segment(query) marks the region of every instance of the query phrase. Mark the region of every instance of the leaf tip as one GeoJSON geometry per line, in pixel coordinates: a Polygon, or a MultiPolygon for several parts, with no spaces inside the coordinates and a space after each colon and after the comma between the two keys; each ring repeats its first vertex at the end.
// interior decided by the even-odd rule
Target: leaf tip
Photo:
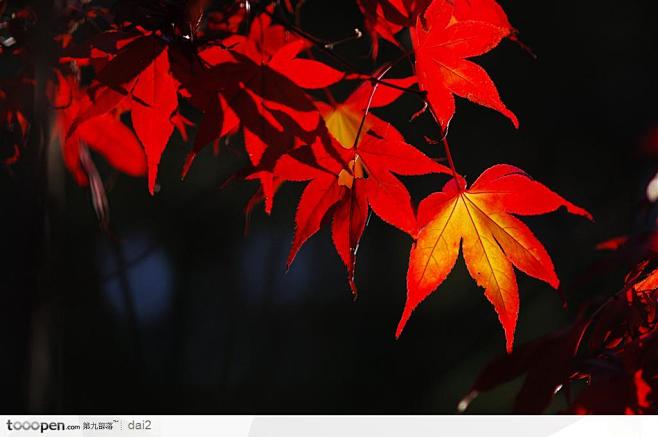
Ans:
{"type": "Polygon", "coordinates": [[[560,283],[559,277],[557,275],[553,270],[551,277],[549,282],[548,280],[549,285],[555,290],[557,290],[561,292],[560,283]]]}
{"type": "Polygon", "coordinates": [[[154,196],[158,188],[157,183],[157,166],[153,167],[154,166],[149,166],[148,173],[148,189],[151,196],[154,196]]]}
{"type": "Polygon", "coordinates": [[[271,216],[272,211],[273,207],[273,199],[271,196],[267,196],[265,199],[265,213],[269,216],[271,216]]]}
{"type": "Polygon", "coordinates": [[[299,247],[297,243],[295,241],[286,261],[286,273],[288,273],[296,257],[299,247]]]}
{"type": "Polygon", "coordinates": [[[511,354],[513,350],[514,337],[514,333],[513,331],[509,333],[508,334],[507,329],[505,333],[506,341],[506,350],[507,354],[511,354]]]}
{"type": "Polygon", "coordinates": [[[196,153],[192,152],[190,152],[185,159],[185,160],[181,174],[181,180],[184,180],[187,176],[192,165],[196,157],[196,153]]]}
{"type": "Polygon", "coordinates": [[[411,315],[412,311],[409,306],[405,306],[405,308],[402,315],[397,327],[396,330],[395,337],[398,341],[411,315]]]}
{"type": "Polygon", "coordinates": [[[520,127],[520,123],[517,117],[513,112],[508,110],[505,114],[510,120],[515,128],[516,129],[518,130],[520,127]]]}

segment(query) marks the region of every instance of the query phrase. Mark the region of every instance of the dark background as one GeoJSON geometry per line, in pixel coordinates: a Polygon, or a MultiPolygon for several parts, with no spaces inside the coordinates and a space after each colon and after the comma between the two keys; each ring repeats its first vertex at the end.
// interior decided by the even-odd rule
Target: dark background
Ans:
{"type": "MultiPolygon", "coordinates": [[[[452,413],[484,364],[504,351],[504,335],[494,312],[460,261],[444,285],[416,311],[399,342],[393,335],[404,304],[409,237],[373,217],[361,243],[357,267],[359,298],[353,303],[341,264],[326,229],[307,243],[286,275],[285,262],[292,238],[295,206],[303,185],[290,183],[281,190],[270,218],[257,208],[245,237],[242,209],[256,186],[246,182],[219,188],[245,162],[237,140],[222,146],[219,157],[205,150],[184,184],[178,178],[186,147],[177,136],[165,153],[160,172],[161,192],[150,198],[145,181],[107,174],[113,231],[121,241],[118,245],[100,231],[87,190],[77,187],[62,167],[56,146],[48,152],[48,193],[46,209],[34,205],[38,191],[27,162],[0,172],[3,259],[0,275],[0,410],[4,412],[65,413],[130,412],[189,413],[452,413]]],[[[567,325],[581,302],[614,292],[623,283],[623,268],[599,270],[585,283],[575,281],[603,256],[593,246],[609,237],[641,231],[654,219],[644,200],[644,189],[656,170],[656,161],[641,150],[648,133],[658,122],[658,27],[654,1],[501,1],[522,39],[538,54],[535,60],[510,40],[477,61],[488,69],[508,107],[518,115],[522,126],[517,132],[500,114],[460,100],[450,136],[458,169],[471,181],[493,163],[512,163],[595,215],[595,224],[562,212],[526,220],[551,253],[571,306],[565,311],[558,294],[547,285],[518,273],[521,303],[516,345],[567,325]]],[[[309,0],[302,19],[304,28],[326,39],[340,39],[362,24],[353,0],[309,0]]],[[[410,95],[379,114],[395,123],[414,144],[436,157],[440,152],[422,142],[423,135],[437,135],[428,119],[406,123],[419,104],[410,95]]],[[[509,412],[519,380],[475,400],[469,411],[483,413],[509,412]]],[[[417,199],[441,187],[443,177],[408,180],[417,199]]],[[[368,67],[367,41],[340,48],[340,54],[368,67]]],[[[380,61],[394,59],[399,52],[385,45],[380,61]]],[[[562,405],[560,396],[551,409],[558,412],[562,405]]]]}

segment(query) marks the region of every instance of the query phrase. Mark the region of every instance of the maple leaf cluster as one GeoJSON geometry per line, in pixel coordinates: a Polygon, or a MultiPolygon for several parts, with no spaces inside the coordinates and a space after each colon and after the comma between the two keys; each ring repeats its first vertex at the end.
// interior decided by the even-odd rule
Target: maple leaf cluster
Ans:
{"type": "MultiPolygon", "coordinates": [[[[53,135],[59,139],[65,164],[79,185],[91,185],[97,210],[106,210],[101,178],[92,160],[100,155],[116,170],[134,177],[146,177],[148,192],[157,193],[160,161],[176,130],[190,150],[180,169],[183,177],[194,170],[194,160],[203,149],[233,136],[241,137],[249,164],[236,178],[259,182],[259,191],[247,203],[249,209],[262,201],[266,212],[271,214],[277,191],[283,183],[305,182],[295,217],[295,233],[289,258],[290,265],[304,243],[324,226],[330,227],[335,249],[346,268],[348,284],[356,294],[356,254],[371,213],[413,238],[407,277],[407,301],[397,331],[398,337],[417,306],[444,282],[462,251],[468,271],[495,309],[505,333],[507,350],[512,351],[519,307],[515,268],[556,288],[560,284],[548,252],[518,216],[545,214],[563,208],[575,215],[591,218],[587,211],[571,203],[512,165],[496,165],[488,169],[469,187],[452,160],[447,134],[455,113],[456,96],[499,112],[518,128],[518,117],[504,104],[492,79],[473,59],[496,48],[505,39],[518,41],[517,33],[496,0],[356,0],[372,43],[372,57],[377,61],[383,40],[402,51],[398,60],[384,63],[372,72],[360,71],[333,51],[333,44],[325,43],[294,24],[297,2],[185,0],[121,0],[111,9],[89,1],[70,1],[63,15],[61,30],[53,39],[58,49],[57,63],[48,70],[48,94],[56,120],[53,135]],[[445,158],[431,158],[407,142],[396,126],[371,113],[372,109],[390,106],[405,93],[419,97],[441,132],[439,143],[444,144],[445,158]],[[442,190],[415,204],[400,176],[439,174],[448,179],[442,190]],[[402,61],[411,63],[412,74],[407,77],[387,77],[402,61]],[[348,84],[353,91],[345,100],[334,98],[333,87],[348,84]]],[[[22,102],[30,92],[5,82],[0,83],[0,115],[13,135],[11,163],[24,146],[30,123],[22,102]]],[[[10,13],[12,48],[1,56],[23,56],[22,31],[34,16],[28,9],[10,13]]],[[[29,74],[19,82],[32,90],[35,78],[29,74]]]]}
{"type": "MultiPolygon", "coordinates": [[[[408,298],[397,332],[398,337],[415,307],[442,283],[454,265],[461,245],[469,272],[495,308],[505,332],[508,350],[512,349],[519,304],[514,267],[557,288],[558,280],[549,255],[531,231],[514,216],[543,214],[564,207],[571,213],[588,217],[587,211],[575,206],[512,166],[500,165],[489,169],[469,188],[454,166],[445,136],[455,113],[455,95],[500,112],[518,127],[518,119],[505,105],[488,73],[472,59],[494,49],[504,38],[516,39],[516,32],[495,0],[358,0],[376,57],[380,41],[391,43],[407,53],[370,74],[359,71],[346,62],[323,63],[317,55],[341,60],[330,48],[292,23],[293,3],[184,1],[154,0],[145,1],[123,0],[110,9],[85,1],[71,1],[66,9],[63,30],[55,39],[59,47],[59,63],[51,68],[48,93],[56,115],[55,134],[59,139],[65,164],[79,185],[91,185],[97,210],[106,210],[102,182],[89,151],[104,158],[114,169],[132,176],[146,176],[149,192],[156,193],[160,160],[175,131],[187,142],[190,127],[196,131],[181,170],[183,177],[189,173],[199,152],[211,144],[217,150],[222,139],[236,135],[242,138],[250,166],[236,176],[258,182],[261,188],[247,204],[250,209],[262,200],[266,213],[271,213],[278,188],[285,182],[306,182],[295,216],[295,234],[289,258],[291,264],[302,245],[329,221],[335,249],[346,267],[349,286],[356,293],[356,253],[371,212],[414,239],[407,280],[408,298]],[[399,130],[370,111],[393,104],[404,92],[421,97],[443,133],[449,168],[407,143],[399,130]],[[428,196],[417,208],[399,176],[410,176],[442,173],[450,178],[441,192],[428,196]],[[414,75],[390,79],[387,75],[397,63],[411,59],[414,75]],[[332,87],[340,83],[355,83],[351,96],[341,101],[333,97],[332,87]],[[413,46],[404,48],[402,33],[408,33],[413,46]]],[[[19,150],[30,123],[6,90],[0,101],[3,116],[18,134],[14,149],[19,150]]],[[[23,10],[23,21],[31,14],[23,10]]]]}

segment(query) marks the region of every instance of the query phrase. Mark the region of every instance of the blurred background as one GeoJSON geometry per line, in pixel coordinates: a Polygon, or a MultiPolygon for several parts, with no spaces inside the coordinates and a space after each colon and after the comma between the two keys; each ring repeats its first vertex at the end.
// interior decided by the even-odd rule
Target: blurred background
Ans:
{"type": "MultiPolygon", "coordinates": [[[[257,186],[248,182],[223,185],[246,161],[238,138],[222,144],[218,157],[204,150],[184,183],[178,177],[188,147],[176,134],[162,160],[159,192],[151,198],[144,181],[105,171],[114,239],[100,231],[88,190],[77,187],[62,166],[58,146],[48,150],[48,200],[44,208],[34,205],[37,189],[29,175],[30,161],[0,171],[2,243],[3,259],[0,274],[0,411],[7,413],[433,413],[453,413],[484,364],[505,351],[503,332],[493,310],[460,261],[446,282],[415,313],[399,341],[393,335],[403,307],[410,238],[373,216],[361,242],[357,266],[358,299],[354,302],[327,229],[310,239],[287,274],[284,266],[292,239],[294,211],[304,184],[287,184],[279,192],[271,218],[256,207],[245,236],[244,205],[257,186]]],[[[595,244],[615,236],[639,232],[655,225],[655,210],[646,202],[645,188],[657,170],[658,135],[651,135],[658,123],[658,15],[653,1],[631,0],[518,2],[499,0],[522,39],[537,54],[537,60],[510,40],[478,60],[493,77],[507,106],[518,115],[522,126],[517,132],[502,115],[460,100],[449,136],[458,169],[471,181],[496,162],[514,164],[595,216],[595,224],[560,212],[526,221],[551,253],[570,306],[564,310],[560,296],[545,284],[518,273],[521,301],[516,345],[568,325],[582,301],[611,294],[623,284],[624,268],[590,268],[607,255],[595,251],[595,244]]],[[[302,27],[321,38],[337,41],[363,25],[354,0],[308,0],[302,16],[302,27]]],[[[420,108],[414,96],[405,96],[390,108],[376,112],[399,127],[409,141],[434,157],[442,154],[422,137],[437,135],[436,129],[425,116],[410,124],[407,119],[420,108]]],[[[508,413],[520,380],[475,399],[469,413],[508,413]]],[[[441,187],[446,178],[437,176],[406,179],[417,201],[441,187]]],[[[368,41],[358,41],[336,49],[365,68],[370,67],[368,41]]],[[[398,49],[384,44],[379,62],[397,58],[398,49]]],[[[551,411],[562,408],[559,397],[551,411]]]]}

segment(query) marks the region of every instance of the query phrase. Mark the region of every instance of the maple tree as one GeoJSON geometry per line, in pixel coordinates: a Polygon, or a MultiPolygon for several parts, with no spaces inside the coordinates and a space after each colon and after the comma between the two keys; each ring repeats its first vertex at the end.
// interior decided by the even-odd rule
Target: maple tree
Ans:
{"type": "MultiPolygon", "coordinates": [[[[189,147],[180,171],[182,178],[195,170],[194,163],[201,151],[211,144],[218,154],[221,141],[234,136],[241,138],[249,165],[234,176],[236,180],[258,181],[259,189],[246,204],[249,211],[262,202],[267,215],[273,212],[276,194],[284,183],[306,183],[295,213],[294,236],[287,264],[292,264],[303,244],[324,226],[330,227],[334,247],[346,269],[349,288],[357,295],[356,267],[358,247],[372,211],[381,220],[412,238],[407,277],[407,300],[396,333],[399,338],[416,308],[445,282],[462,251],[467,270],[497,314],[505,336],[508,355],[488,367],[472,388],[476,394],[527,372],[526,381],[517,400],[517,411],[538,412],[546,408],[557,388],[588,377],[592,382],[569,407],[574,412],[652,412],[656,368],[654,351],[656,271],[648,272],[649,254],[638,254],[640,265],[628,279],[623,291],[590,315],[583,315],[567,330],[514,349],[519,307],[519,292],[514,268],[557,289],[560,282],[548,251],[518,216],[543,215],[560,209],[592,220],[591,215],[512,165],[491,165],[469,186],[454,161],[448,139],[450,123],[457,117],[456,97],[496,111],[518,128],[520,120],[505,104],[491,76],[476,60],[508,38],[525,48],[501,6],[494,0],[354,0],[363,15],[375,69],[364,72],[333,49],[339,43],[324,41],[303,29],[296,18],[304,2],[173,0],[119,0],[111,7],[96,1],[69,0],[52,39],[56,55],[46,69],[45,89],[54,121],[50,134],[60,145],[64,163],[77,184],[91,187],[93,203],[101,221],[107,225],[108,202],[95,160],[101,157],[114,169],[129,176],[146,178],[146,190],[156,196],[160,161],[176,131],[189,147]],[[404,95],[415,96],[425,109],[407,116],[411,121],[424,116],[434,119],[439,133],[426,135],[429,145],[442,145],[441,155],[431,157],[409,142],[389,120],[371,111],[393,105],[404,95]],[[425,175],[444,178],[444,187],[417,204],[401,177],[425,175]],[[591,331],[590,354],[593,360],[615,360],[618,373],[602,375],[598,367],[574,361],[586,331],[591,331]],[[617,393],[614,407],[597,405],[599,389],[617,393]],[[380,62],[382,44],[390,44],[400,53],[396,59],[380,62]],[[403,64],[411,74],[392,74],[403,64]]],[[[8,166],[15,165],[29,144],[33,97],[40,85],[27,34],[39,19],[31,8],[18,8],[2,0],[2,43],[0,57],[20,60],[25,67],[18,77],[0,80],[0,118],[3,122],[2,161],[8,166]]],[[[601,247],[638,253],[632,237],[608,242],[601,247]]]]}

